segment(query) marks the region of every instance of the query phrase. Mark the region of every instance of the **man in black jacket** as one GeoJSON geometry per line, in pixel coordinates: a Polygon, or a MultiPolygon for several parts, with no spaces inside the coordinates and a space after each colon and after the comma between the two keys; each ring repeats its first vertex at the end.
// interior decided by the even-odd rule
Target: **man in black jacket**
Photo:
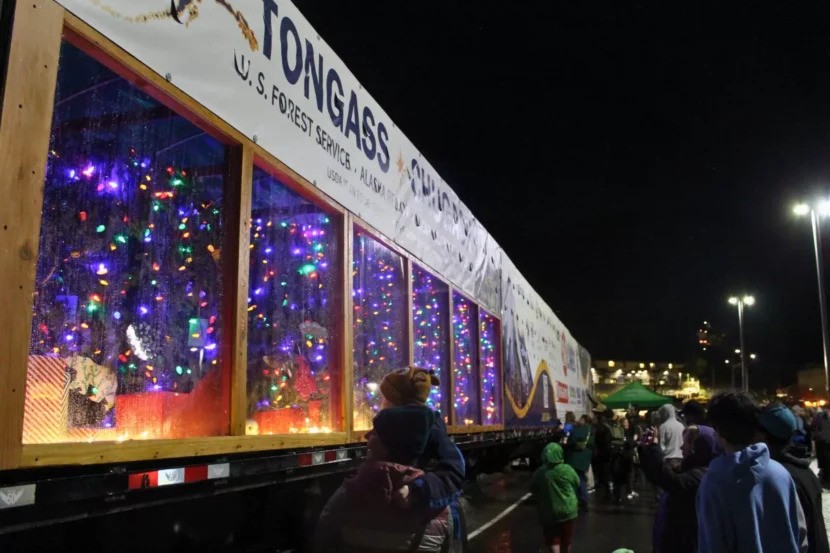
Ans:
{"type": "Polygon", "coordinates": [[[770,451],[771,458],[782,464],[789,473],[794,482],[801,507],[805,516],[808,535],[808,553],[829,553],[830,549],[822,509],[822,488],[818,479],[810,468],[810,459],[796,456],[790,442],[797,427],[795,416],[790,409],[780,404],[771,404],[762,411],[760,418],[764,439],[770,451]]]}

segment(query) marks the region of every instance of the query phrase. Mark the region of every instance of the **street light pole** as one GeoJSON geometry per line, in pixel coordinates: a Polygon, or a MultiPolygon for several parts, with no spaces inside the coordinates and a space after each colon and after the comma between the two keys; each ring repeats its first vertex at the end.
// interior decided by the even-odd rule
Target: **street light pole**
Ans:
{"type": "Polygon", "coordinates": [[[815,209],[810,209],[815,254],[817,273],[821,323],[822,328],[823,360],[825,376],[825,391],[830,397],[830,367],[828,361],[828,327],[823,277],[820,227],[818,215],[815,209]]]}
{"type": "MultiPolygon", "coordinates": [[[[743,316],[744,306],[750,306],[754,304],[755,300],[753,296],[746,295],[742,297],[729,297],[729,304],[737,306],[738,312],[739,332],[740,352],[735,352],[740,354],[742,389],[745,393],[749,391],[748,380],[748,373],[745,361],[744,330],[743,316]]],[[[732,378],[732,389],[735,389],[735,371],[733,367],[731,374],[732,378]]]]}
{"type": "Polygon", "coordinates": [[[743,392],[749,392],[748,381],[748,372],[746,367],[745,358],[744,338],[743,317],[743,311],[744,303],[742,299],[738,304],[739,333],[740,349],[741,377],[743,392]]]}

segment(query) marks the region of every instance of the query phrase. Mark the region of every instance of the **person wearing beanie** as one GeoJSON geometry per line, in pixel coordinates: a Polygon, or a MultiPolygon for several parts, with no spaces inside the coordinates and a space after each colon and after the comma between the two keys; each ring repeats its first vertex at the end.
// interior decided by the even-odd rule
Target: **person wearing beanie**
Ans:
{"type": "Polygon", "coordinates": [[[706,412],[704,407],[696,400],[689,400],[683,407],[680,412],[686,425],[704,425],[706,418],[706,412]]]}
{"type": "Polygon", "coordinates": [[[542,454],[542,466],[535,471],[531,479],[530,488],[536,503],[537,511],[543,530],[546,545],[554,553],[569,553],[573,539],[576,519],[578,515],[578,492],[581,481],[573,468],[564,462],[564,453],[560,444],[553,442],[545,447],[542,454]]]}
{"type": "Polygon", "coordinates": [[[794,483],[800,504],[805,516],[807,529],[808,553],[830,553],[826,528],[822,510],[822,488],[818,479],[811,469],[809,460],[792,454],[793,447],[791,440],[798,427],[795,414],[785,406],[780,404],[772,404],[762,410],[759,418],[763,433],[764,441],[769,449],[771,458],[781,463],[790,475],[794,483]]]}
{"type": "Polygon", "coordinates": [[[396,500],[401,506],[412,505],[417,509],[430,509],[437,512],[449,507],[451,512],[452,538],[452,551],[460,548],[463,538],[458,500],[466,475],[466,467],[463,455],[458,448],[450,439],[442,416],[428,407],[426,403],[434,386],[439,386],[440,382],[434,372],[420,367],[410,366],[388,373],[381,382],[380,389],[382,396],[381,413],[389,407],[407,407],[428,412],[433,415],[432,424],[424,450],[415,464],[423,470],[423,474],[405,485],[396,491],[396,500]]]}
{"type": "Polygon", "coordinates": [[[424,454],[435,415],[431,410],[411,405],[383,409],[374,419],[373,428],[368,434],[368,455],[355,476],[346,480],[330,499],[320,516],[314,538],[314,550],[318,553],[393,553],[397,552],[436,553],[446,551],[445,546],[450,537],[450,516],[448,506],[440,510],[399,505],[395,498],[395,491],[424,476],[424,472],[412,465],[424,454]]]}

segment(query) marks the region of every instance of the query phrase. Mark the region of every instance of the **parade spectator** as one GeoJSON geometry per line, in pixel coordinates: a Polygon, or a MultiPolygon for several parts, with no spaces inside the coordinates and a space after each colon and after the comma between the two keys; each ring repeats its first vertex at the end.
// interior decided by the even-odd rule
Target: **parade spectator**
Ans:
{"type": "Polygon", "coordinates": [[[565,447],[565,460],[576,472],[580,481],[578,499],[580,508],[587,509],[588,493],[587,474],[590,467],[594,448],[594,439],[591,417],[584,414],[575,424],[565,447]]]}
{"type": "Polygon", "coordinates": [[[676,471],[665,462],[662,448],[652,439],[645,439],[640,450],[642,468],[648,480],[664,490],[658,509],[653,530],[653,553],[697,553],[697,519],[695,507],[697,494],[700,483],[711,461],[718,453],[714,429],[707,426],[690,426],[684,431],[682,448],[683,458],[680,468],[676,471]]]}
{"type": "Polygon", "coordinates": [[[659,430],[659,443],[662,449],[665,461],[670,467],[676,470],[680,467],[682,461],[683,425],[678,419],[675,407],[670,403],[659,408],[658,412],[660,421],[659,430]]]}
{"type": "Polygon", "coordinates": [[[715,396],[710,403],[709,418],[718,435],[719,446],[726,452],[711,462],[697,494],[696,509],[698,520],[698,553],[801,553],[806,551],[806,526],[793,481],[784,467],[770,458],[769,450],[764,443],[756,443],[760,427],[758,406],[748,394],[728,392],[715,396]]]}
{"type": "Polygon", "coordinates": [[[567,411],[565,414],[565,423],[563,428],[565,435],[570,435],[576,423],[576,419],[575,415],[573,411],[567,411]]]}
{"type": "Polygon", "coordinates": [[[595,489],[603,494],[603,499],[607,500],[611,498],[610,477],[611,445],[611,433],[608,424],[606,424],[605,419],[613,421],[613,411],[610,409],[604,409],[596,413],[594,429],[594,455],[592,465],[593,473],[595,480],[595,489]]]}
{"type": "Polygon", "coordinates": [[[633,485],[634,455],[636,444],[628,418],[622,417],[616,423],[616,427],[612,429],[612,477],[614,497],[617,504],[622,504],[623,495],[633,499],[633,485]]]}
{"type": "Polygon", "coordinates": [[[398,552],[439,553],[449,539],[450,527],[449,507],[445,507],[437,511],[423,506],[414,505],[407,507],[400,506],[394,497],[396,491],[424,476],[422,471],[414,467],[416,460],[424,453],[435,415],[433,411],[412,405],[384,409],[374,418],[372,431],[368,435],[368,457],[358,470],[357,475],[345,481],[329,501],[321,514],[315,534],[315,551],[319,553],[364,553],[369,551],[398,552]]]}
{"type": "Polygon", "coordinates": [[[813,420],[812,425],[812,431],[818,465],[820,470],[819,474],[822,484],[826,485],[830,484],[830,403],[821,408],[813,420]]]}
{"type": "Polygon", "coordinates": [[[530,488],[536,503],[537,511],[543,530],[546,545],[552,553],[569,553],[574,538],[575,520],[578,515],[578,501],[577,497],[580,484],[579,477],[573,468],[564,462],[564,454],[561,445],[557,443],[549,443],[545,448],[542,455],[542,466],[532,475],[530,488]]]}
{"type": "Polygon", "coordinates": [[[770,451],[771,458],[779,462],[788,472],[794,482],[799,501],[805,517],[807,529],[808,553],[828,553],[830,549],[822,509],[822,488],[818,479],[811,469],[809,459],[792,455],[791,450],[798,449],[800,453],[801,446],[790,441],[797,430],[797,418],[791,410],[781,404],[773,404],[763,410],[760,416],[760,422],[763,430],[764,440],[770,451]]]}
{"type": "Polygon", "coordinates": [[[683,407],[680,413],[686,425],[704,425],[706,422],[706,412],[704,407],[696,400],[689,400],[683,407]]]}

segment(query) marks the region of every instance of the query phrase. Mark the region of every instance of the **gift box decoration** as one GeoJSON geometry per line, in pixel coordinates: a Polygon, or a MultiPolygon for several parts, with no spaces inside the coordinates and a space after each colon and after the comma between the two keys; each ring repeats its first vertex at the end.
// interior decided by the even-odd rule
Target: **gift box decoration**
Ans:
{"type": "Polygon", "coordinates": [[[45,355],[30,355],[28,359],[23,426],[23,444],[55,443],[65,441],[68,421],[69,374],[64,361],[58,357],[45,355]]]}

